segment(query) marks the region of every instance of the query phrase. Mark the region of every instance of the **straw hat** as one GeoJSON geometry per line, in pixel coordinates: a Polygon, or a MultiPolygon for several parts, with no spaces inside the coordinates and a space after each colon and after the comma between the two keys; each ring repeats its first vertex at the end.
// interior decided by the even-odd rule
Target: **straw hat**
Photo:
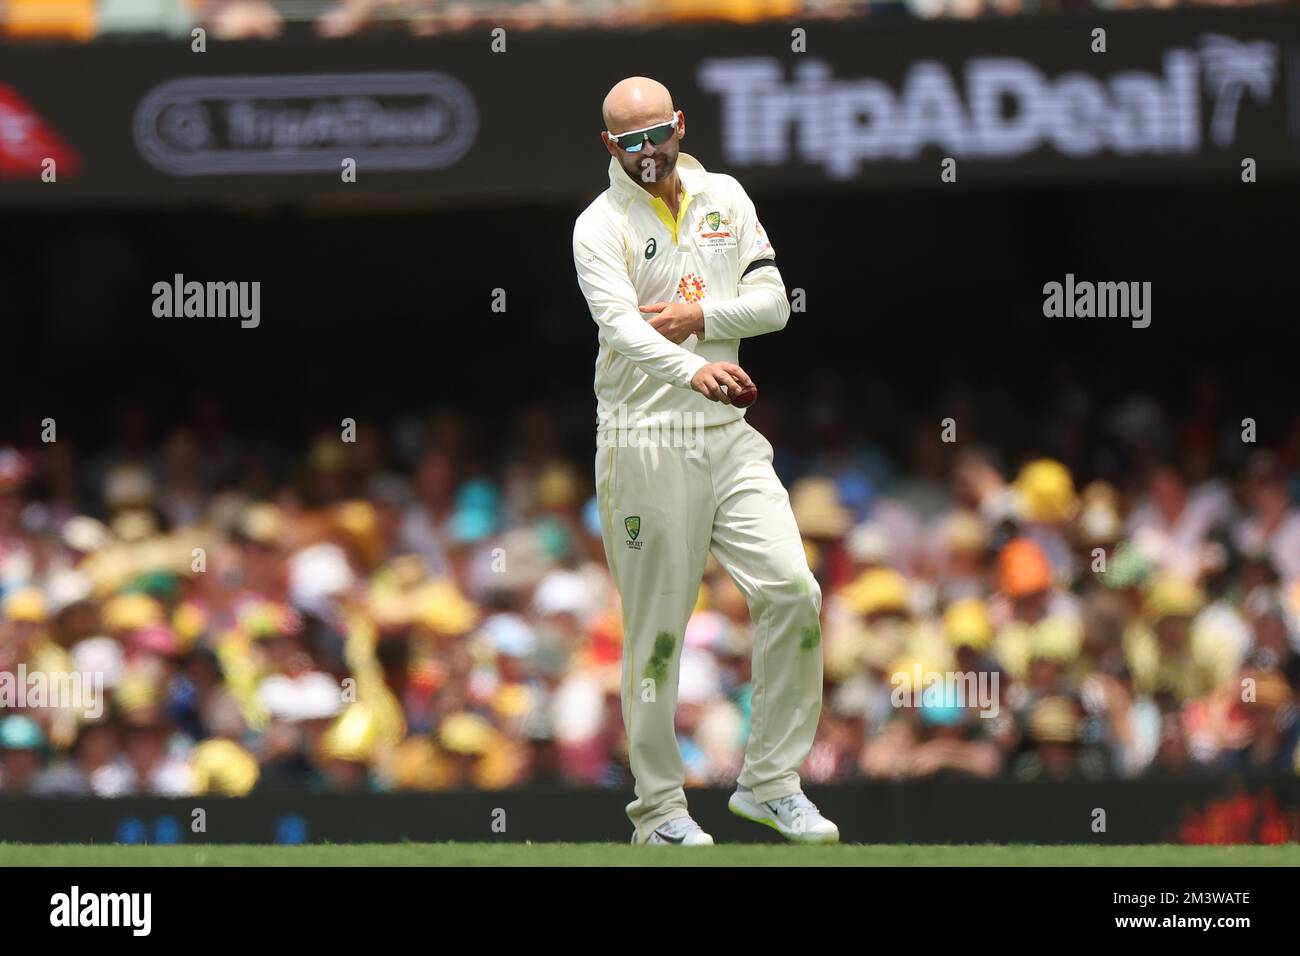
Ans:
{"type": "Polygon", "coordinates": [[[795,482],[790,492],[791,506],[801,533],[806,537],[823,538],[836,538],[842,535],[851,527],[853,520],[852,513],[842,505],[836,483],[832,479],[823,477],[807,477],[795,482]]]}

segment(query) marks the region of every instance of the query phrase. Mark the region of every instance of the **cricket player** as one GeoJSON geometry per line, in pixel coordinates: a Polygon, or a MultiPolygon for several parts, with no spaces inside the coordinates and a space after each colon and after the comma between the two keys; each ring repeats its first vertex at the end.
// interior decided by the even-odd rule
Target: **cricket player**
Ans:
{"type": "Polygon", "coordinates": [[[616,84],[604,100],[602,142],[610,155],[609,186],[577,219],[572,243],[578,282],[600,331],[594,386],[598,403],[596,482],[606,558],[622,599],[624,634],[621,692],[636,798],[627,808],[637,844],[710,845],[714,840],[690,817],[683,789],[684,767],[675,734],[678,667],[685,628],[694,607],[707,557],[711,552],[743,592],[754,624],[750,734],[736,792],[728,800],[732,813],[775,829],[792,842],[837,843],[839,831],[802,792],[797,770],[812,746],[822,703],[821,593],[807,562],[787,493],[772,469],[772,445],[745,421],[743,409],[757,392],[737,360],[740,339],[783,329],[791,312],[772,246],[743,187],[730,175],[707,172],[696,159],[678,150],[687,128],[666,87],[646,77],[631,77],[616,84]]]}

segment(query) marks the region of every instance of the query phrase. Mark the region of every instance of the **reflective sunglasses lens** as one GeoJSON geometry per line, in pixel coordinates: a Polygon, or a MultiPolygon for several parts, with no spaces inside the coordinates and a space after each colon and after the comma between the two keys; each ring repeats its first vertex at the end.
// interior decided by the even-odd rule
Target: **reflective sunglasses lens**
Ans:
{"type": "Polygon", "coordinates": [[[662,126],[646,131],[645,135],[649,138],[651,143],[655,146],[661,145],[672,137],[673,131],[673,124],[669,123],[662,126]]]}
{"type": "Polygon", "coordinates": [[[673,126],[672,121],[648,130],[615,136],[614,140],[621,148],[628,152],[636,152],[642,150],[646,137],[655,146],[661,145],[670,138],[673,132],[673,126]]]}

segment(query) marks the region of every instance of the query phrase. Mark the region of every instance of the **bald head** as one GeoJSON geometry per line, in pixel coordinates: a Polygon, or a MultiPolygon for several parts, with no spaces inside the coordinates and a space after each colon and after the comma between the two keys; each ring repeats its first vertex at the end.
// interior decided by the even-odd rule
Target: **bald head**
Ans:
{"type": "Polygon", "coordinates": [[[671,118],[674,112],[671,95],[667,87],[655,80],[646,77],[634,76],[620,81],[608,93],[603,104],[603,117],[607,130],[616,133],[640,129],[671,118]]]}

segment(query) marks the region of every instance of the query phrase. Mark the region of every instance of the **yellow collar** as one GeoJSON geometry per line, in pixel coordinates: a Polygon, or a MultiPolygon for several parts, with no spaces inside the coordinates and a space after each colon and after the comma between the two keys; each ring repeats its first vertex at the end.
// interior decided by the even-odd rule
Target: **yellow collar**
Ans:
{"type": "Polygon", "coordinates": [[[629,192],[650,202],[658,217],[670,231],[675,245],[678,241],[679,228],[688,208],[695,197],[704,191],[707,171],[692,155],[679,153],[676,167],[682,188],[682,198],[676,218],[672,215],[666,202],[661,198],[653,196],[627,175],[615,157],[610,158],[609,174],[611,187],[621,192],[629,192]]]}

